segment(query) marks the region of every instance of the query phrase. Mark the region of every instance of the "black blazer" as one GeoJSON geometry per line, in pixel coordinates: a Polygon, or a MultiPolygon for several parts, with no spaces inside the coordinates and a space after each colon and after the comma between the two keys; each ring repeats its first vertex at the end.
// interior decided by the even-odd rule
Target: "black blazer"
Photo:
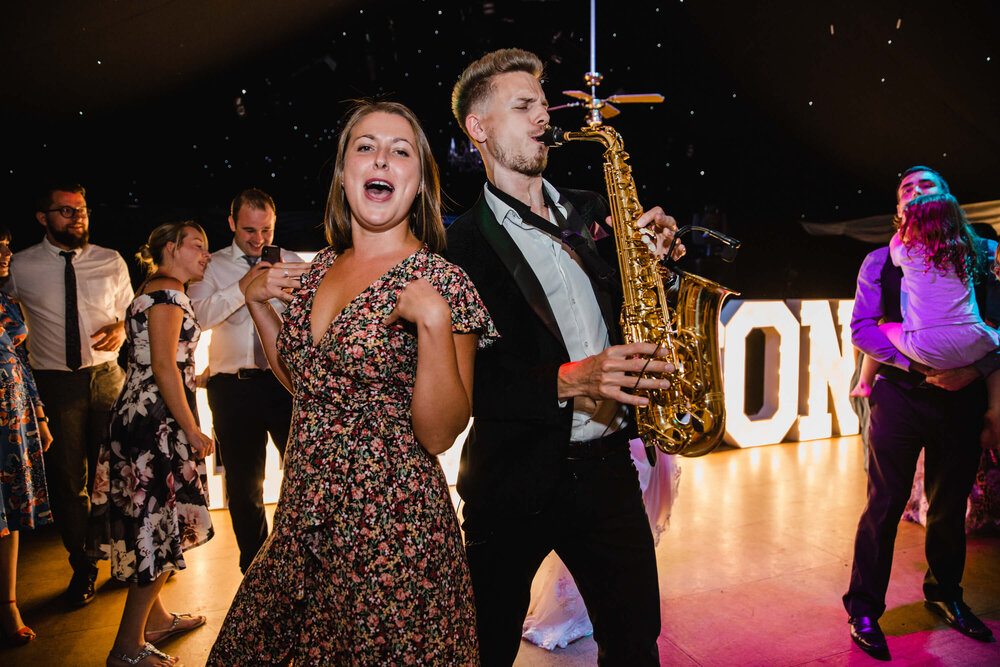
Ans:
{"type": "MultiPolygon", "coordinates": [[[[455,220],[448,229],[448,259],[464,269],[474,283],[502,338],[476,355],[473,402],[474,425],[462,451],[457,490],[470,508],[482,515],[513,518],[543,510],[564,470],[572,418],[572,400],[560,409],[557,394],[558,366],[571,361],[542,287],[518,247],[495,218],[482,194],[472,209],[455,220]]],[[[612,232],[604,222],[609,210],[603,197],[591,192],[559,189],[561,205],[568,209],[568,218],[581,217],[594,237],[604,237],[595,242],[604,259],[617,268],[612,232]]],[[[620,342],[619,317],[622,297],[620,283],[616,289],[595,290],[613,344],[620,342]]]]}

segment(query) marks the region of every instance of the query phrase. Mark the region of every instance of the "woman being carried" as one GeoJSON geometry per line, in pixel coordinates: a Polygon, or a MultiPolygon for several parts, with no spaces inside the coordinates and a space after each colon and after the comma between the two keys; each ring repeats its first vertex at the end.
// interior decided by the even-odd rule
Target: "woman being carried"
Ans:
{"type": "Polygon", "coordinates": [[[277,263],[248,287],[245,297],[273,371],[296,396],[274,529],[247,572],[210,655],[209,665],[261,664],[456,665],[479,664],[472,590],[457,520],[437,455],[447,449],[464,429],[470,416],[473,364],[476,347],[496,337],[494,326],[466,274],[437,255],[444,245],[437,167],[414,113],[400,104],[380,102],[359,104],[343,125],[327,208],[326,231],[331,246],[317,255],[313,265],[277,263]],[[283,324],[267,302],[273,297],[289,302],[283,324]]]}
{"type": "Polygon", "coordinates": [[[212,538],[213,529],[208,509],[205,457],[213,451],[213,440],[200,431],[196,412],[194,352],[201,334],[184,287],[190,280],[200,279],[210,258],[205,233],[194,221],[160,224],[137,256],[150,273],[125,314],[128,337],[128,365],[125,385],[113,408],[108,441],[100,450],[92,497],[88,549],[92,555],[111,560],[111,577],[130,584],[119,629],[106,665],[118,667],[124,665],[162,666],[179,664],[177,659],[161,652],[152,644],[204,624],[206,617],[167,613],[158,595],[170,572],[186,568],[183,552],[212,538]]]}
{"type": "MultiPolygon", "coordinates": [[[[977,248],[976,237],[956,199],[951,194],[931,194],[915,198],[905,206],[900,227],[890,242],[890,256],[894,264],[903,270],[900,299],[903,323],[882,323],[880,328],[894,345],[909,358],[932,369],[943,370],[967,366],[1000,346],[1000,333],[982,321],[972,287],[986,271],[977,248]]],[[[983,448],[1000,449],[1000,373],[992,373],[987,379],[989,406],[982,438],[983,448]]],[[[869,396],[879,363],[866,356],[859,381],[851,396],[869,396]]]]}

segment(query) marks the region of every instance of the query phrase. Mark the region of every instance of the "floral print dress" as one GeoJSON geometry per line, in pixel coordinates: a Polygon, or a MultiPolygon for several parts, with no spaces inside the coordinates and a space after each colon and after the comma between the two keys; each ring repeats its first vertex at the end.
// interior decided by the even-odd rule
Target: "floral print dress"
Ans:
{"type": "Polygon", "coordinates": [[[124,387],[113,408],[108,442],[101,447],[96,470],[88,535],[88,552],[94,556],[111,560],[111,575],[118,580],[143,584],[152,583],[163,571],[185,569],[183,551],[208,541],[214,534],[208,508],[205,462],[194,459],[194,452],[181,428],[171,415],[156,385],[152,370],[148,318],[148,309],[161,304],[179,307],[183,313],[176,360],[182,374],[189,406],[196,416],[194,352],[201,334],[190,302],[184,291],[164,289],[138,295],[127,309],[126,320],[129,346],[127,375],[124,387]]]}
{"type": "Polygon", "coordinates": [[[424,248],[400,262],[355,298],[334,319],[318,344],[313,344],[309,317],[316,288],[337,256],[330,248],[319,254],[287,311],[277,346],[292,375],[295,393],[291,434],[285,456],[282,490],[271,535],[250,567],[230,609],[208,661],[209,665],[281,664],[292,657],[295,665],[478,665],[475,615],[471,584],[457,520],[439,461],[416,442],[411,423],[411,401],[416,372],[417,342],[405,323],[384,324],[402,288],[421,276],[438,289],[451,306],[453,332],[479,334],[481,346],[498,337],[492,322],[467,274],[424,248]]]}
{"type": "Polygon", "coordinates": [[[42,448],[35,411],[39,396],[23,345],[27,332],[22,314],[17,304],[5,294],[0,293],[0,408],[0,539],[12,531],[35,528],[52,522],[45,477],[42,448]]]}

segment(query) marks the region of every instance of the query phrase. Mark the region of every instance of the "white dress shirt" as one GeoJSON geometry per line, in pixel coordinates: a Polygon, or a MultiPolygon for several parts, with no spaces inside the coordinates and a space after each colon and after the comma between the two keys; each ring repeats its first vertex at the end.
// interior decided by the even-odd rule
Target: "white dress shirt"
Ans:
{"type": "MultiPolygon", "coordinates": [[[[192,302],[200,327],[204,330],[212,329],[208,363],[211,376],[220,373],[236,373],[241,369],[256,368],[252,341],[257,334],[251,317],[245,305],[245,297],[239,286],[239,281],[251,267],[243,257],[244,253],[234,241],[230,246],[213,253],[202,280],[192,283],[188,288],[188,295],[192,302]]],[[[302,262],[302,258],[292,252],[281,249],[282,262],[302,262]]],[[[277,313],[283,313],[284,303],[274,298],[271,303],[277,313]]]]}
{"type": "MultiPolygon", "coordinates": [[[[495,217],[512,238],[542,286],[564,341],[571,361],[577,361],[601,352],[609,346],[609,335],[590,280],[580,264],[577,256],[562,242],[524,221],[518,213],[494,195],[484,186],[486,201],[495,217]]],[[[583,402],[577,401],[574,411],[571,435],[572,440],[586,441],[601,437],[620,428],[620,411],[610,402],[593,414],[579,409],[583,402]]],[[[543,185],[557,209],[566,217],[569,213],[558,203],[560,195],[552,185],[543,179],[543,185]]]]}
{"type": "MultiPolygon", "coordinates": [[[[33,369],[70,371],[65,358],[65,258],[59,254],[62,250],[44,238],[41,242],[13,255],[10,270],[10,279],[4,287],[6,292],[21,302],[29,332],[29,361],[33,369]]],[[[106,325],[122,321],[134,295],[126,263],[117,251],[91,244],[76,250],[72,262],[76,276],[82,368],[117,361],[119,352],[93,350],[90,336],[106,325]]]]}

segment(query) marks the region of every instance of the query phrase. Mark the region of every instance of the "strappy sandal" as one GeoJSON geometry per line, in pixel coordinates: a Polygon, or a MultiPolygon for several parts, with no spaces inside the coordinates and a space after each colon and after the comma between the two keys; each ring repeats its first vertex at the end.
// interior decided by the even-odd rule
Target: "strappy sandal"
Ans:
{"type": "MultiPolygon", "coordinates": [[[[9,635],[4,632],[4,643],[9,646],[13,647],[25,645],[34,640],[37,635],[32,629],[26,626],[22,626],[13,633],[9,635]]],[[[9,605],[16,605],[16,598],[5,603],[9,605]]]]}
{"type": "Polygon", "coordinates": [[[113,651],[109,653],[109,657],[123,662],[130,665],[137,665],[147,657],[154,656],[167,660],[174,659],[158,649],[150,643],[146,642],[133,659],[123,652],[116,653],[113,651]]]}
{"type": "Polygon", "coordinates": [[[155,641],[161,643],[171,637],[195,629],[204,625],[206,621],[206,617],[202,616],[194,616],[189,613],[178,614],[171,612],[172,620],[171,625],[167,628],[160,630],[154,630],[144,633],[144,639],[148,642],[155,641]],[[189,619],[198,621],[194,625],[181,627],[182,622],[189,619]],[[154,640],[150,638],[150,634],[157,635],[154,640]]]}

